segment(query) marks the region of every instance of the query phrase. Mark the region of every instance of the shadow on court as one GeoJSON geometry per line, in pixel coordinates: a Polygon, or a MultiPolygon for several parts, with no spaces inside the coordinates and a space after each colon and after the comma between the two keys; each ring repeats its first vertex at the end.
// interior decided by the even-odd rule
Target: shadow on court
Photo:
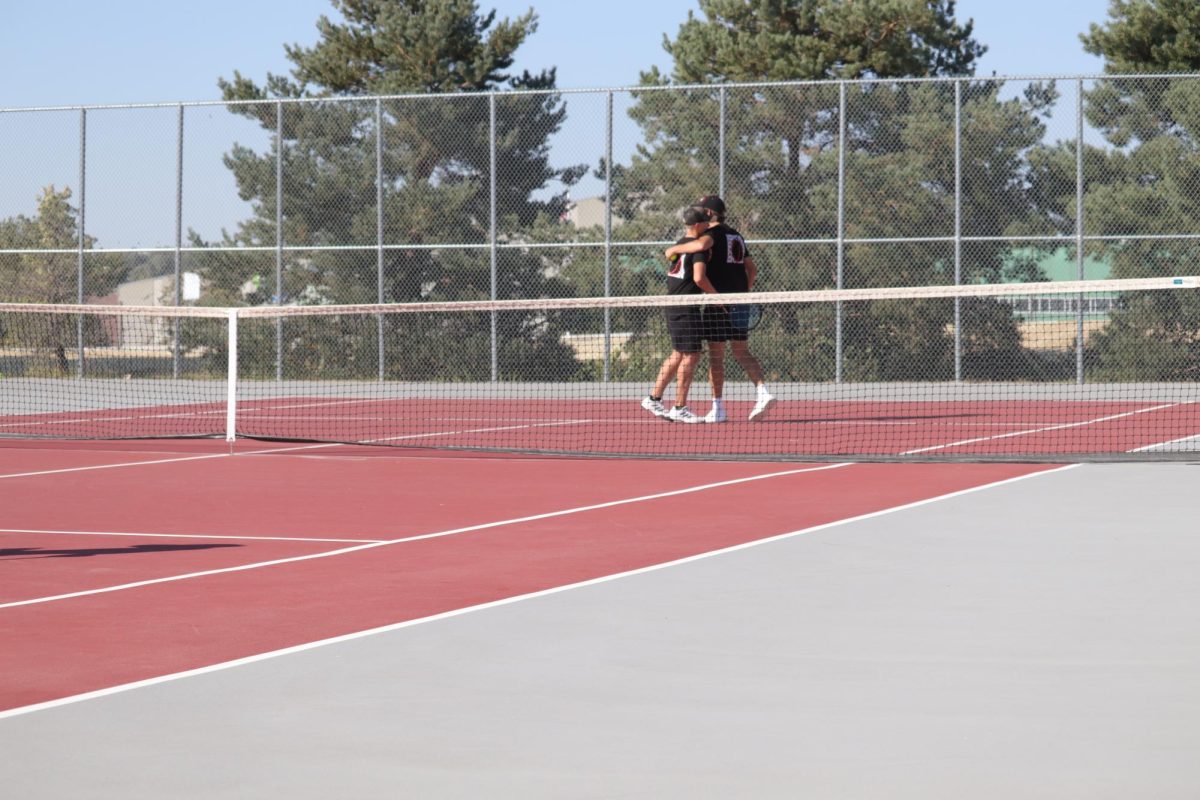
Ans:
{"type": "Polygon", "coordinates": [[[57,558],[76,558],[111,555],[125,555],[214,549],[220,548],[243,547],[238,544],[188,544],[184,545],[162,544],[141,544],[124,547],[60,549],[28,548],[14,548],[0,549],[0,559],[57,558]]]}

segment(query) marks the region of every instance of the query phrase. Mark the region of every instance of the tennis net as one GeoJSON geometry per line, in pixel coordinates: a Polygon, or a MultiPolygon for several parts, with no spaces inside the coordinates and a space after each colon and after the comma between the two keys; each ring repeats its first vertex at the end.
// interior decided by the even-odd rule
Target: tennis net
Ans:
{"type": "MultiPolygon", "coordinates": [[[[463,303],[238,308],[0,305],[0,437],[90,439],[196,436],[355,443],[427,448],[642,457],[780,460],[826,459],[1051,461],[1196,458],[1200,442],[1200,278],[1182,278],[754,293],[729,306],[730,296],[579,298],[463,303]],[[686,405],[701,418],[712,408],[708,345],[697,341],[720,326],[740,329],[744,307],[759,312],[747,346],[764,373],[769,404],[748,379],[735,342],[725,346],[724,424],[671,422],[642,406],[673,344],[702,350],[686,405]]],[[[660,400],[667,411],[677,399],[673,380],[660,400]]]]}

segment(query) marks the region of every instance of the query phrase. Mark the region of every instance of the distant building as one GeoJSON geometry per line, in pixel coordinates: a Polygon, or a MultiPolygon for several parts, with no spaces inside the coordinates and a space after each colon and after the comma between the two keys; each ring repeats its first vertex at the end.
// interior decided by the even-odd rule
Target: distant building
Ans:
{"type": "MultiPolygon", "coordinates": [[[[120,283],[111,294],[93,299],[94,303],[141,307],[170,306],[175,305],[175,282],[173,274],[152,277],[120,283]]],[[[107,325],[110,340],[119,348],[147,348],[170,347],[172,340],[172,327],[169,320],[161,317],[141,318],[115,317],[115,330],[112,324],[107,325]]],[[[197,273],[183,272],[181,294],[185,302],[198,299],[200,295],[200,277],[197,273]]]]}
{"type": "MultiPolygon", "coordinates": [[[[1108,326],[1110,315],[1119,299],[1116,292],[1101,292],[1082,297],[1066,294],[1001,298],[1001,302],[1008,304],[1019,317],[1019,327],[1025,347],[1038,350],[1067,350],[1075,347],[1079,317],[1083,316],[1083,333],[1085,342],[1108,326]]],[[[1079,281],[1079,266],[1072,251],[1064,247],[1038,258],[1036,263],[1048,282],[1079,281]]],[[[1083,280],[1106,280],[1111,278],[1111,265],[1108,261],[1089,255],[1083,259],[1083,280]]],[[[1013,254],[1025,257],[1036,256],[1033,250],[1018,250],[1013,254]]]]}
{"type": "MultiPolygon", "coordinates": [[[[579,200],[570,204],[564,216],[565,221],[578,228],[601,227],[605,226],[606,203],[604,197],[591,197],[579,200]]],[[[614,214],[612,218],[612,227],[617,227],[624,223],[622,219],[614,214]]]]}

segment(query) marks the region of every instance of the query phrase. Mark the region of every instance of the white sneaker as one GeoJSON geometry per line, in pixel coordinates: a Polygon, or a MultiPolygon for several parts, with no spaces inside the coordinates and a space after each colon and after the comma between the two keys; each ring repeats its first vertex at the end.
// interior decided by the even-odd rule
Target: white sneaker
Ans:
{"type": "Polygon", "coordinates": [[[714,405],[704,418],[704,422],[709,423],[722,423],[728,420],[724,407],[714,405]]]}
{"type": "Polygon", "coordinates": [[[752,421],[762,416],[775,402],[775,397],[766,392],[759,393],[757,401],[754,407],[750,413],[748,419],[752,421]]]}
{"type": "Polygon", "coordinates": [[[651,413],[655,416],[660,418],[668,416],[668,412],[660,400],[655,400],[647,395],[641,402],[641,407],[651,413]]]}
{"type": "Polygon", "coordinates": [[[691,424],[704,422],[703,418],[696,415],[685,406],[683,407],[672,407],[667,414],[668,419],[674,422],[679,422],[691,424]]]}

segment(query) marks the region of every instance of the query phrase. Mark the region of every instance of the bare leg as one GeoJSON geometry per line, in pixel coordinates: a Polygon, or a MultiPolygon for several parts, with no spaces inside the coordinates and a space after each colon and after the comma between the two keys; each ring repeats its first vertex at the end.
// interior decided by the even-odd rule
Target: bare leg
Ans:
{"type": "Polygon", "coordinates": [[[665,359],[661,367],[653,389],[652,396],[657,398],[661,398],[670,382],[675,375],[680,363],[685,355],[677,351],[672,351],[670,355],[665,359]]]}
{"type": "Polygon", "coordinates": [[[708,341],[709,355],[709,377],[714,400],[722,399],[725,380],[725,342],[708,341]]]}
{"type": "Polygon", "coordinates": [[[679,363],[676,387],[676,406],[686,406],[688,393],[700,358],[700,352],[681,354],[681,359],[679,363]]]}
{"type": "Polygon", "coordinates": [[[754,384],[759,385],[763,384],[764,378],[762,367],[756,358],[749,350],[748,342],[735,340],[730,342],[734,357],[754,384]]]}

